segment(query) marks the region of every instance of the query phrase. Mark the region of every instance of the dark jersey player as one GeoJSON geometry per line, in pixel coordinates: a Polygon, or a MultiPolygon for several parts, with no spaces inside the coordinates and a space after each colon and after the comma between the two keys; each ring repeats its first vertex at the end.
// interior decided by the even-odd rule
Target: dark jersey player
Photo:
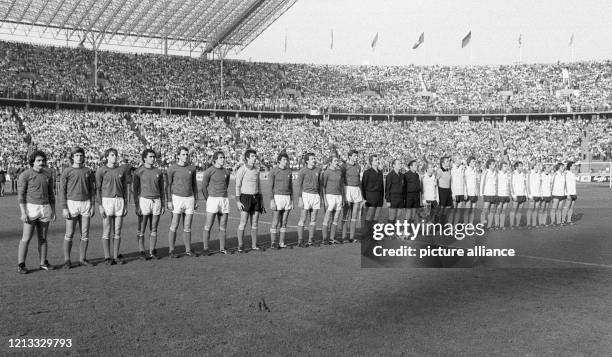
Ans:
{"type": "Polygon", "coordinates": [[[143,161],[143,165],[134,171],[133,178],[133,189],[135,208],[138,219],[138,227],[137,238],[140,254],[140,258],[147,260],[153,258],[160,259],[156,251],[157,233],[160,216],[165,214],[164,178],[160,169],[153,166],[156,160],[156,153],[151,149],[145,149],[141,155],[143,161]],[[149,246],[149,256],[145,255],[144,236],[148,225],[150,229],[149,246]]]}
{"type": "Polygon", "coordinates": [[[88,168],[84,166],[85,152],[83,148],[79,147],[75,147],[71,150],[69,159],[73,163],[62,172],[60,180],[60,194],[62,210],[62,215],[66,221],[66,229],[64,239],[64,268],[71,268],[70,254],[72,246],[72,241],[77,223],[80,225],[80,257],[79,261],[81,265],[91,265],[86,259],[86,255],[88,244],[90,225],[90,219],[95,215],[95,174],[88,168]]]}

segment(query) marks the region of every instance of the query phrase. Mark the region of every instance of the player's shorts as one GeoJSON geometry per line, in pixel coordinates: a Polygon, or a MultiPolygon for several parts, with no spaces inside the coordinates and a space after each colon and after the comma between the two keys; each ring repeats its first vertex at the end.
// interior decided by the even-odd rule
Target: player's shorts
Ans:
{"type": "Polygon", "coordinates": [[[365,202],[366,200],[365,206],[368,207],[382,207],[384,203],[384,199],[382,193],[380,192],[365,192],[365,202]]]}
{"type": "Polygon", "coordinates": [[[500,203],[509,203],[511,201],[510,196],[497,196],[497,202],[500,203]]]}
{"type": "Polygon", "coordinates": [[[453,205],[452,199],[451,190],[450,188],[443,188],[439,187],[438,189],[439,197],[439,203],[441,207],[452,207],[453,205]]]}
{"type": "Polygon", "coordinates": [[[550,196],[544,196],[541,198],[543,202],[550,202],[552,201],[552,197],[550,196]]]}
{"type": "Polygon", "coordinates": [[[172,195],[173,214],[188,214],[192,215],[194,213],[195,205],[195,196],[184,197],[175,195],[172,195]]]}
{"type": "Polygon", "coordinates": [[[123,197],[102,197],[102,205],[106,215],[109,216],[122,216],[124,211],[125,203],[123,197]]]}
{"type": "Polygon", "coordinates": [[[438,202],[434,200],[426,200],[426,204],[431,208],[434,208],[438,206],[438,202]]]}
{"type": "Polygon", "coordinates": [[[576,201],[577,199],[577,195],[570,195],[571,202],[572,201],[576,201]]]}
{"type": "Polygon", "coordinates": [[[325,198],[327,202],[327,211],[332,211],[341,210],[342,208],[342,197],[341,195],[327,194],[326,193],[325,198]]]}
{"type": "Polygon", "coordinates": [[[542,197],[538,196],[533,196],[532,199],[534,202],[538,202],[542,201],[542,197]]]}
{"type": "Polygon", "coordinates": [[[565,200],[566,198],[566,196],[553,196],[553,198],[558,200],[561,201],[565,200]]]}
{"type": "Polygon", "coordinates": [[[26,205],[26,214],[29,220],[32,221],[38,220],[41,222],[50,222],[52,214],[52,210],[50,204],[42,204],[44,205],[28,203],[26,205]]]}
{"type": "Polygon", "coordinates": [[[89,200],[81,201],[67,200],[67,207],[71,217],[76,217],[80,216],[85,217],[90,217],[91,207],[91,201],[89,200]]]}
{"type": "Polygon", "coordinates": [[[142,216],[153,215],[160,215],[161,213],[162,206],[160,198],[152,199],[147,198],[143,197],[139,197],[139,205],[142,216]]]}
{"type": "Polygon", "coordinates": [[[497,204],[498,202],[498,196],[492,196],[484,195],[483,197],[483,201],[489,203],[493,204],[497,204]]]}
{"type": "Polygon", "coordinates": [[[404,198],[400,195],[390,195],[388,199],[388,200],[390,204],[390,208],[395,209],[399,209],[404,208],[405,204],[404,198]]]}
{"type": "Polygon", "coordinates": [[[516,196],[516,203],[518,203],[518,204],[526,202],[526,196],[520,195],[522,196],[516,196]]]}
{"type": "Polygon", "coordinates": [[[293,203],[290,195],[279,195],[275,194],[274,197],[274,201],[276,206],[276,210],[279,211],[285,210],[289,210],[293,209],[293,203]]]}
{"type": "Polygon", "coordinates": [[[229,207],[229,201],[228,197],[208,197],[206,204],[206,213],[215,213],[228,214],[230,210],[229,207]]]}
{"type": "Polygon", "coordinates": [[[420,193],[418,192],[407,192],[406,195],[405,204],[405,208],[411,209],[414,208],[418,208],[420,205],[420,193]]]}
{"type": "Polygon", "coordinates": [[[472,203],[476,203],[478,200],[478,196],[468,196],[467,202],[468,201],[472,203]]]}
{"type": "Polygon", "coordinates": [[[308,210],[312,209],[317,210],[319,210],[321,205],[320,199],[320,195],[306,192],[302,192],[303,209],[308,210]]]}
{"type": "Polygon", "coordinates": [[[363,199],[360,187],[354,186],[346,186],[345,189],[345,197],[347,202],[352,203],[358,203],[363,201],[363,199]]]}
{"type": "Polygon", "coordinates": [[[463,192],[462,194],[455,194],[455,202],[458,203],[464,202],[468,200],[466,200],[466,196],[463,192]]]}
{"type": "Polygon", "coordinates": [[[263,199],[261,194],[240,194],[239,200],[243,204],[244,208],[244,212],[251,214],[256,212],[261,213],[263,212],[263,199]]]}

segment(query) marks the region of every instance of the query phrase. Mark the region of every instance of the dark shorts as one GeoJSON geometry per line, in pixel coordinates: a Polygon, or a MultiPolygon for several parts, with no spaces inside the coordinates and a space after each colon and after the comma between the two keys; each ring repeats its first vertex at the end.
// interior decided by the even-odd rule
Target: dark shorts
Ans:
{"type": "Polygon", "coordinates": [[[553,198],[558,200],[561,201],[565,200],[566,198],[566,196],[553,196],[553,198]]]}
{"type": "Polygon", "coordinates": [[[455,202],[458,203],[459,203],[467,201],[465,198],[465,195],[461,194],[463,195],[456,195],[455,198],[455,202]]]}
{"type": "Polygon", "coordinates": [[[389,195],[390,208],[395,209],[399,209],[404,208],[404,198],[400,195],[391,195],[390,197],[389,195]]]}
{"type": "Polygon", "coordinates": [[[508,196],[497,196],[497,202],[500,203],[506,203],[510,202],[510,197],[508,196]]]}
{"type": "Polygon", "coordinates": [[[434,208],[438,206],[438,202],[434,200],[433,201],[431,200],[427,200],[426,203],[429,207],[434,208]]]}
{"type": "Polygon", "coordinates": [[[516,203],[524,203],[526,200],[526,196],[516,196],[516,203]]]}
{"type": "Polygon", "coordinates": [[[577,199],[577,195],[570,195],[571,201],[576,201],[577,199]]]}
{"type": "Polygon", "coordinates": [[[542,197],[542,201],[545,202],[551,202],[552,198],[551,196],[546,196],[548,197],[542,197]]]}
{"type": "Polygon", "coordinates": [[[532,200],[535,202],[539,202],[542,201],[542,197],[538,196],[534,196],[533,198],[532,196],[532,200]]]}
{"type": "Polygon", "coordinates": [[[263,211],[263,200],[261,194],[256,194],[254,195],[250,194],[240,194],[240,201],[244,206],[244,212],[253,213],[257,212],[262,213],[263,211]]]}
{"type": "Polygon", "coordinates": [[[420,207],[420,193],[416,192],[410,192],[406,194],[405,208],[410,208],[408,209],[416,208],[420,207]]]}
{"type": "Polygon", "coordinates": [[[439,187],[438,189],[440,206],[443,207],[452,207],[453,205],[452,199],[451,190],[450,188],[441,188],[439,187]]]}
{"type": "Polygon", "coordinates": [[[368,207],[382,207],[384,203],[384,200],[383,195],[379,192],[365,192],[365,206],[368,207]]]}
{"type": "Polygon", "coordinates": [[[478,200],[478,196],[468,196],[468,201],[470,201],[472,203],[476,203],[478,200]]]}
{"type": "Polygon", "coordinates": [[[498,196],[489,196],[485,195],[484,197],[483,195],[483,201],[486,202],[493,204],[497,204],[498,202],[498,196]]]}

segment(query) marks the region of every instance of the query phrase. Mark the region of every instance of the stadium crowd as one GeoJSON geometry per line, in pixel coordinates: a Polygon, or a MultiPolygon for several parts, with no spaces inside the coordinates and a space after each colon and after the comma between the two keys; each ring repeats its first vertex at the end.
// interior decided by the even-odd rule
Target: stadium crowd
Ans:
{"type": "Polygon", "coordinates": [[[336,113],[422,113],[471,112],[486,113],[521,112],[566,112],[569,106],[573,111],[609,110],[611,102],[612,76],[611,61],[544,64],[526,64],[491,66],[365,66],[255,63],[232,60],[224,61],[224,92],[221,96],[220,62],[180,56],[167,56],[156,54],[133,54],[102,51],[98,53],[98,87],[94,86],[94,56],[92,51],[82,48],[52,47],[0,41],[0,91],[6,96],[32,96],[45,98],[147,105],[165,105],[179,107],[224,108],[247,110],[296,111],[317,110],[336,113]]]}
{"type": "Polygon", "coordinates": [[[334,154],[343,154],[354,148],[360,152],[360,162],[365,164],[370,155],[379,154],[384,171],[391,170],[391,160],[397,158],[404,162],[414,159],[425,159],[432,162],[444,155],[455,154],[465,157],[472,155],[486,157],[499,155],[502,148],[507,149],[510,157],[523,161],[562,162],[583,160],[589,151],[596,160],[610,158],[610,133],[612,127],[606,119],[572,119],[562,120],[489,122],[370,120],[273,119],[255,118],[221,118],[175,115],[98,112],[28,108],[10,109],[0,107],[0,125],[4,134],[0,140],[0,165],[7,169],[10,164],[24,165],[27,151],[39,148],[48,153],[48,166],[60,168],[67,166],[68,150],[75,145],[87,148],[85,159],[88,167],[99,167],[101,154],[109,147],[117,148],[122,159],[126,159],[132,166],[140,165],[140,153],[143,148],[151,148],[158,153],[160,167],[167,167],[176,159],[176,147],[183,145],[189,147],[191,163],[202,170],[209,166],[214,151],[223,151],[227,157],[226,166],[231,169],[238,164],[244,151],[249,148],[257,149],[264,167],[271,168],[280,152],[288,153],[291,169],[300,169],[304,153],[312,150],[323,163],[334,154]],[[19,132],[19,123],[23,123],[23,132],[19,132]]]}

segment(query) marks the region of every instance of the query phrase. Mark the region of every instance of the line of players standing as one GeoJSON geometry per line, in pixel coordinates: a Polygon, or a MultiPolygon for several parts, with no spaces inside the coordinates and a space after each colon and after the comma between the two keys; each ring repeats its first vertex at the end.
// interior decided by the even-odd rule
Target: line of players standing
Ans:
{"type": "MultiPolygon", "coordinates": [[[[313,153],[305,154],[305,165],[297,176],[297,192],[293,195],[293,180],[288,157],[285,153],[279,154],[276,166],[269,173],[268,182],[271,194],[269,207],[274,211],[270,231],[272,247],[284,248],[288,217],[296,196],[301,210],[297,229],[299,246],[306,247],[315,243],[315,231],[318,211],[323,207],[325,213],[322,224],[322,244],[331,244],[355,241],[355,233],[362,202],[365,201],[365,232],[377,220],[385,200],[389,203],[389,222],[396,222],[402,209],[406,209],[406,220],[417,220],[417,209],[423,205],[436,221],[445,220],[449,209],[455,201],[457,208],[468,208],[468,222],[473,223],[475,205],[481,195],[484,202],[481,219],[489,228],[504,227],[507,207],[511,201],[510,226],[520,225],[522,205],[528,200],[527,226],[547,224],[547,215],[560,224],[571,221],[576,194],[575,166],[557,164],[553,174],[551,167],[534,164],[530,172],[525,172],[522,162],[515,163],[513,172],[505,160],[497,167],[495,160],[488,160],[481,175],[473,157],[464,162],[456,158],[451,166],[450,158],[442,157],[437,173],[429,162],[419,176],[416,159],[410,162],[406,173],[400,172],[401,162],[394,159],[392,170],[384,181],[377,155],[369,156],[369,167],[362,174],[357,151],[351,150],[343,166],[336,155],[321,170],[313,153]],[[342,229],[341,239],[335,240],[339,225],[342,229]],[[304,240],[304,231],[307,226],[308,238],[304,240]],[[567,205],[560,203],[567,198],[567,205]]],[[[106,164],[94,173],[84,165],[84,149],[76,147],[70,153],[71,166],[62,172],[60,182],[60,200],[66,225],[63,248],[66,268],[73,267],[70,258],[73,237],[78,222],[81,236],[79,260],[80,265],[91,265],[86,259],[90,220],[95,214],[96,200],[103,223],[102,240],[106,265],[124,263],[119,252],[123,218],[127,213],[128,192],[125,169],[117,165],[117,151],[109,148],[104,154],[106,164]]],[[[148,148],[142,154],[143,164],[133,174],[133,195],[138,222],[137,238],[141,259],[159,258],[156,247],[159,218],[167,209],[173,213],[168,235],[170,257],[178,257],[175,248],[176,234],[182,219],[185,256],[197,256],[191,249],[191,223],[199,202],[195,167],[188,164],[189,149],[181,146],[177,152],[177,162],[167,170],[167,180],[155,165],[156,153],[148,148]],[[145,252],[145,232],[149,228],[149,253],[145,252]]],[[[31,168],[24,171],[18,178],[18,193],[23,231],[18,254],[18,273],[26,273],[25,260],[29,242],[37,228],[41,270],[51,269],[46,258],[48,222],[55,220],[55,202],[53,177],[45,170],[46,156],[43,151],[30,154],[29,163],[31,168]]],[[[222,151],[213,154],[213,165],[204,172],[201,192],[206,202],[206,219],[203,232],[203,255],[209,255],[210,230],[217,219],[219,228],[220,253],[227,253],[225,245],[229,205],[228,192],[230,173],[224,168],[225,156],[222,151]]],[[[244,229],[251,222],[251,250],[257,250],[257,228],[259,215],[265,212],[256,151],[246,150],[245,164],[236,171],[236,187],[237,207],[241,215],[238,230],[238,252],[243,251],[244,229]]],[[[453,220],[462,220],[459,214],[455,214],[453,220]]]]}

